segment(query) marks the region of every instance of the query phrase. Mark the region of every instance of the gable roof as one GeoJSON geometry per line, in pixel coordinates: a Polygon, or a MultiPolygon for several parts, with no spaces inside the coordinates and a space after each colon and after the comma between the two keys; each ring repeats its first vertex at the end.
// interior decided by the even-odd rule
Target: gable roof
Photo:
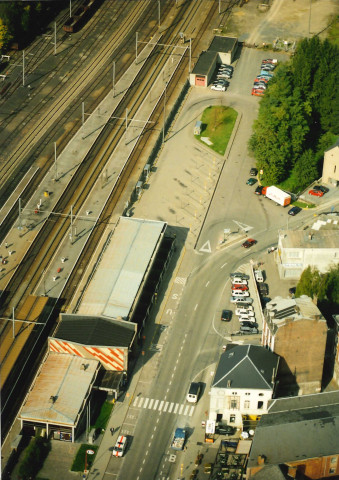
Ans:
{"type": "Polygon", "coordinates": [[[93,346],[126,347],[130,347],[136,334],[137,326],[135,323],[119,320],[105,318],[101,317],[70,314],[61,314],[61,321],[58,328],[52,337],[62,340],[73,342],[80,344],[93,346]]]}
{"type": "Polygon", "coordinates": [[[228,345],[226,351],[221,355],[214,379],[211,387],[222,388],[270,389],[269,390],[273,389],[279,361],[279,356],[263,347],[254,345],[228,345]]]}
{"type": "Polygon", "coordinates": [[[330,395],[322,393],[310,396],[278,399],[273,402],[270,412],[263,415],[257,426],[248,463],[249,468],[256,467],[259,454],[265,456],[265,464],[279,464],[331,455],[339,454],[338,434],[339,430],[339,390],[330,395]]]}

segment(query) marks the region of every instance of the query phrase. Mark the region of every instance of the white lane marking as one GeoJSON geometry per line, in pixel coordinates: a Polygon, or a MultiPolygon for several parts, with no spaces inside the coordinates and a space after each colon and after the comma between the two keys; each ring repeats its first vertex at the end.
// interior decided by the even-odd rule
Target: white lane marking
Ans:
{"type": "Polygon", "coordinates": [[[185,410],[183,414],[186,416],[188,412],[189,408],[189,406],[186,406],[185,410]]]}
{"type": "Polygon", "coordinates": [[[199,252],[211,253],[212,252],[211,247],[210,241],[208,240],[199,250],[199,252]]]}
{"type": "Polygon", "coordinates": [[[189,416],[192,416],[194,411],[194,406],[192,406],[190,411],[189,416]]]}
{"type": "Polygon", "coordinates": [[[138,407],[140,408],[144,400],[143,398],[140,398],[140,401],[138,407]]]}
{"type": "Polygon", "coordinates": [[[175,365],[173,371],[175,371],[177,367],[175,365]]]}
{"type": "Polygon", "coordinates": [[[179,411],[179,416],[181,414],[184,407],[183,403],[182,405],[181,403],[179,411]]]}
{"type": "Polygon", "coordinates": [[[142,463],[144,464],[146,459],[144,458],[142,463]]]}
{"type": "Polygon", "coordinates": [[[160,411],[162,408],[164,403],[163,399],[160,403],[158,410],[160,411]]]}
{"type": "Polygon", "coordinates": [[[179,405],[177,402],[174,409],[174,412],[172,413],[176,414],[179,407],[179,405]]]}
{"type": "Polygon", "coordinates": [[[210,281],[208,281],[205,286],[206,287],[209,285],[210,281]]]}
{"type": "Polygon", "coordinates": [[[150,401],[148,407],[150,409],[151,409],[154,402],[154,399],[150,399],[150,401]]]}
{"type": "Polygon", "coordinates": [[[148,454],[148,450],[147,450],[145,455],[147,456],[148,454]]]}
{"type": "Polygon", "coordinates": [[[153,433],[151,436],[151,439],[153,439],[154,435],[153,433]]]}
{"type": "Polygon", "coordinates": [[[159,418],[158,417],[156,423],[160,422],[159,421],[159,418]]]}
{"type": "Polygon", "coordinates": [[[150,399],[149,398],[145,398],[144,408],[147,408],[148,403],[150,399]]]}
{"type": "Polygon", "coordinates": [[[194,308],[194,311],[196,311],[198,306],[198,304],[196,304],[194,308]]]}
{"type": "Polygon", "coordinates": [[[148,447],[150,447],[152,442],[149,442],[148,447]]]}
{"type": "Polygon", "coordinates": [[[168,412],[169,413],[171,413],[173,409],[174,403],[175,402],[172,402],[169,407],[168,412]]]}
{"type": "Polygon", "coordinates": [[[169,404],[169,402],[166,402],[164,407],[163,410],[165,412],[166,412],[169,404]]]}
{"type": "Polygon", "coordinates": [[[170,381],[169,384],[170,386],[172,383],[172,381],[170,381]]]}
{"type": "Polygon", "coordinates": [[[158,398],[157,400],[155,400],[153,408],[155,411],[159,402],[158,398]]]}
{"type": "Polygon", "coordinates": [[[135,399],[133,405],[133,407],[136,407],[137,403],[139,399],[138,397],[136,398],[135,399]]]}
{"type": "Polygon", "coordinates": [[[157,427],[155,425],[154,430],[155,432],[157,428],[157,427]]]}
{"type": "Polygon", "coordinates": [[[221,269],[225,267],[227,264],[227,262],[225,263],[220,267],[221,269]]]}

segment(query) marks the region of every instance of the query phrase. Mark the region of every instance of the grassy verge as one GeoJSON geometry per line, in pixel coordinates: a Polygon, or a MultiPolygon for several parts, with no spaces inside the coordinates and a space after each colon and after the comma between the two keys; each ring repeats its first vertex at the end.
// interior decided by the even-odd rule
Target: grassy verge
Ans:
{"type": "Polygon", "coordinates": [[[95,452],[95,453],[96,454],[92,455],[87,454],[87,469],[89,469],[91,465],[92,465],[95,458],[98,447],[98,446],[94,445],[82,444],[79,449],[76,455],[72,465],[71,470],[72,471],[80,472],[85,470],[86,450],[91,450],[95,452]]]}
{"type": "Polygon", "coordinates": [[[291,202],[291,206],[297,206],[304,209],[307,208],[305,209],[315,208],[315,204],[303,202],[298,200],[292,203],[291,202]]]}
{"type": "Polygon", "coordinates": [[[96,420],[95,424],[91,426],[93,427],[91,428],[101,429],[105,429],[108,421],[109,419],[114,405],[111,402],[105,401],[102,405],[99,415],[96,420]]]}
{"type": "Polygon", "coordinates": [[[234,127],[235,122],[238,114],[235,110],[229,107],[221,106],[210,106],[204,110],[201,120],[203,125],[201,135],[196,136],[200,141],[218,153],[223,155],[225,152],[234,127]],[[201,140],[201,137],[208,137],[211,143],[213,144],[209,145],[201,140]]]}

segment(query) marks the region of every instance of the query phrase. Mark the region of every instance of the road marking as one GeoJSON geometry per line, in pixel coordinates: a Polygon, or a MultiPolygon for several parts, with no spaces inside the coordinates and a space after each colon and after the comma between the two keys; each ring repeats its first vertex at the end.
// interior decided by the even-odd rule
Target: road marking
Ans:
{"type": "Polygon", "coordinates": [[[175,408],[173,413],[176,414],[179,407],[179,405],[180,404],[176,403],[175,408]]]}
{"type": "Polygon", "coordinates": [[[187,278],[185,277],[176,277],[174,281],[174,283],[178,284],[185,285],[186,283],[187,278]]]}
{"type": "Polygon", "coordinates": [[[147,457],[148,453],[148,449],[145,454],[147,457]]]}
{"type": "Polygon", "coordinates": [[[152,442],[149,442],[148,447],[150,447],[152,442]]]}
{"type": "Polygon", "coordinates": [[[150,409],[151,409],[154,402],[154,399],[150,399],[150,401],[148,407],[150,409]]]}
{"type": "Polygon", "coordinates": [[[192,406],[189,413],[189,416],[192,416],[194,411],[194,406],[192,406]]]}
{"type": "Polygon", "coordinates": [[[159,408],[158,410],[161,411],[164,403],[163,399],[160,403],[159,408]]]}
{"type": "Polygon", "coordinates": [[[201,252],[207,253],[211,253],[212,252],[211,247],[209,239],[199,250],[201,252]]]}
{"type": "Polygon", "coordinates": [[[241,222],[240,222],[233,220],[233,221],[238,227],[246,232],[254,228],[254,227],[248,225],[241,222]]]}
{"type": "Polygon", "coordinates": [[[157,398],[154,403],[153,409],[156,410],[156,409],[158,405],[159,401],[157,398]]]}
{"type": "Polygon", "coordinates": [[[189,406],[186,406],[185,410],[183,414],[184,415],[186,416],[188,412],[189,408],[189,406]]]}
{"type": "Polygon", "coordinates": [[[144,399],[142,398],[141,397],[139,403],[138,407],[140,408],[142,404],[144,399]]]}
{"type": "Polygon", "coordinates": [[[169,407],[168,412],[169,413],[171,413],[173,409],[174,403],[175,402],[172,402],[169,407]]]}
{"type": "Polygon", "coordinates": [[[228,264],[226,263],[224,263],[220,268],[222,269],[223,268],[228,264]]]}
{"type": "Polygon", "coordinates": [[[148,398],[145,399],[144,408],[147,408],[148,403],[150,399],[148,398]]]}
{"type": "Polygon", "coordinates": [[[175,365],[173,370],[175,371],[176,370],[176,366],[175,365]]]}
{"type": "Polygon", "coordinates": [[[210,281],[208,281],[205,286],[206,287],[209,285],[210,281]]]}
{"type": "Polygon", "coordinates": [[[164,407],[163,411],[166,412],[169,404],[169,402],[166,402],[164,407]]]}
{"type": "Polygon", "coordinates": [[[183,403],[182,405],[181,403],[179,411],[179,416],[181,414],[184,407],[183,403]]]}

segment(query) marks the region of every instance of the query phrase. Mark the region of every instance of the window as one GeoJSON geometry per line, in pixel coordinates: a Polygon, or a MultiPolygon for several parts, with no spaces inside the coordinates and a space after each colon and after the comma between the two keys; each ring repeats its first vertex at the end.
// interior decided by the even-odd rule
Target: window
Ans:
{"type": "Polygon", "coordinates": [[[332,457],[330,461],[331,464],[333,464],[337,462],[337,457],[332,457]]]}
{"type": "Polygon", "coordinates": [[[230,423],[235,423],[235,415],[231,415],[230,418],[230,423]]]}
{"type": "Polygon", "coordinates": [[[258,405],[257,408],[259,409],[263,409],[263,406],[264,402],[262,401],[258,401],[258,405]]]}
{"type": "Polygon", "coordinates": [[[244,409],[249,409],[250,407],[250,401],[249,400],[245,400],[244,403],[244,409]]]}
{"type": "Polygon", "coordinates": [[[250,395],[250,392],[246,392],[245,395],[248,396],[250,395]]]}
{"type": "Polygon", "coordinates": [[[237,392],[232,392],[232,395],[235,395],[233,396],[237,395],[237,392]]]}
{"type": "Polygon", "coordinates": [[[336,469],[334,468],[330,468],[329,471],[330,474],[336,473],[336,469]]]}
{"type": "Polygon", "coordinates": [[[237,400],[236,398],[232,398],[231,400],[231,404],[230,405],[231,409],[236,409],[237,407],[237,400]]]}
{"type": "Polygon", "coordinates": [[[288,257],[291,258],[298,258],[300,257],[300,253],[297,251],[292,251],[288,252],[288,257]]]}

